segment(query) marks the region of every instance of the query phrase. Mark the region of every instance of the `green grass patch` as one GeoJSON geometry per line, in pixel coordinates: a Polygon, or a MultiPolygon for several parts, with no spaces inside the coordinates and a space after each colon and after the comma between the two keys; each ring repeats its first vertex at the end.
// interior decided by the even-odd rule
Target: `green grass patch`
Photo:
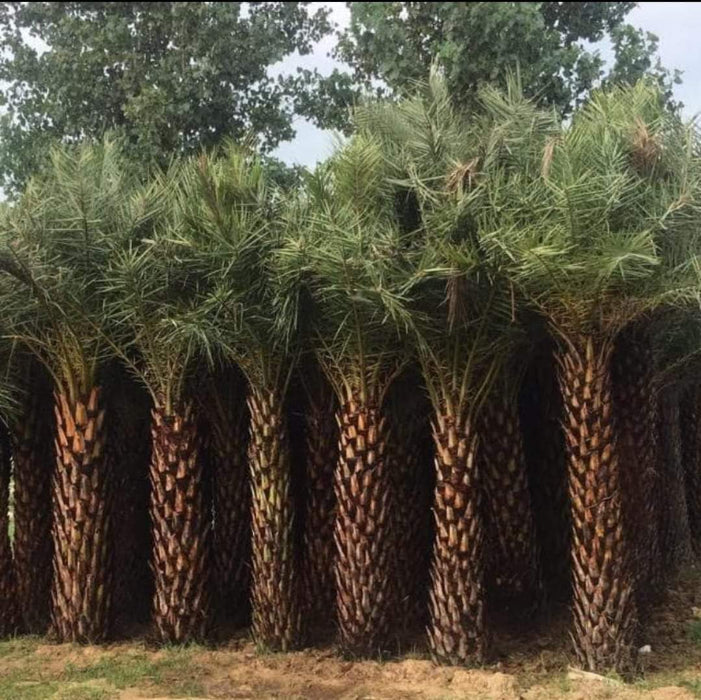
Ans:
{"type": "Polygon", "coordinates": [[[697,644],[701,644],[701,619],[694,619],[688,623],[687,633],[689,637],[693,642],[697,644]]]}
{"type": "Polygon", "coordinates": [[[78,700],[108,700],[117,696],[120,691],[132,687],[145,688],[174,697],[186,697],[203,694],[203,687],[197,678],[199,670],[193,660],[193,653],[198,647],[167,648],[155,653],[144,649],[122,649],[115,651],[107,649],[93,657],[73,659],[60,667],[46,663],[46,657],[35,653],[41,639],[25,637],[0,643],[0,657],[5,665],[4,669],[0,667],[0,698],[11,698],[21,700],[42,700],[46,698],[78,700]]]}
{"type": "Polygon", "coordinates": [[[701,698],[701,679],[693,680],[683,679],[678,682],[679,686],[684,688],[690,692],[695,698],[701,698]]]}

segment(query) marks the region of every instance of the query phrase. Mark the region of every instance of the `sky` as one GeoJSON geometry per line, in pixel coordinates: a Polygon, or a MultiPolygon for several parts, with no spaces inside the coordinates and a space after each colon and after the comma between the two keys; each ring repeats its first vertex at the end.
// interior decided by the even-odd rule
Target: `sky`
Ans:
{"type": "MultiPolygon", "coordinates": [[[[690,117],[701,111],[701,52],[699,48],[701,32],[701,2],[642,2],[627,16],[627,21],[637,27],[656,34],[659,39],[659,54],[663,65],[668,68],[681,70],[683,83],[676,87],[675,94],[677,99],[684,103],[686,116],[690,117]]],[[[329,155],[333,147],[333,135],[317,128],[306,120],[297,117],[294,124],[297,134],[294,140],[280,145],[274,154],[286,162],[312,166],[329,155]]],[[[318,69],[321,74],[328,75],[336,67],[343,69],[343,65],[330,58],[329,54],[335,42],[334,37],[330,36],[318,43],[313,53],[305,57],[293,56],[289,57],[275,68],[275,72],[293,71],[298,66],[318,69]]],[[[350,13],[344,2],[329,3],[312,3],[313,6],[327,6],[331,8],[331,19],[343,29],[349,22],[350,13]]],[[[610,52],[602,45],[601,52],[604,57],[610,52]]]]}

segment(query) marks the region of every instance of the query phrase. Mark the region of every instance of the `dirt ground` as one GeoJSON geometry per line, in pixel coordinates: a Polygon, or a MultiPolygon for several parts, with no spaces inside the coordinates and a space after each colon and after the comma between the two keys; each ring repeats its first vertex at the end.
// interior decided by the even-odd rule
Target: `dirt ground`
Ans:
{"type": "Polygon", "coordinates": [[[572,670],[567,637],[568,615],[565,609],[529,629],[507,631],[502,620],[496,621],[491,664],[476,670],[435,667],[419,643],[399,657],[378,661],[354,661],[341,659],[333,645],[287,654],[259,654],[246,636],[213,647],[191,646],[183,648],[153,649],[143,640],[92,647],[50,644],[38,637],[20,637],[0,644],[0,700],[56,698],[79,700],[154,698],[270,698],[309,699],[338,698],[347,700],[403,698],[421,700],[445,700],[463,698],[542,700],[563,697],[581,700],[612,698],[652,698],[663,700],[701,697],[701,570],[692,569],[684,573],[666,592],[665,600],[648,623],[649,634],[640,643],[651,645],[651,652],[641,655],[641,673],[627,684],[614,675],[603,677],[572,670]]]}

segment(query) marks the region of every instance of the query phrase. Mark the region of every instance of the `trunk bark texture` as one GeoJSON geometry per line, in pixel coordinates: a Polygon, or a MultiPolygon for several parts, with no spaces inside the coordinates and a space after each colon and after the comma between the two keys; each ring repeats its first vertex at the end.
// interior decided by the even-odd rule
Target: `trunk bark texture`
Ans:
{"type": "Polygon", "coordinates": [[[252,485],[252,595],[253,635],[258,645],[270,650],[286,651],[299,645],[301,634],[300,594],[295,552],[294,501],[291,489],[291,468],[288,435],[282,396],[275,390],[259,390],[252,387],[248,399],[251,424],[250,433],[249,457],[252,485]]]}
{"type": "Polygon", "coordinates": [[[487,641],[485,616],[484,555],[485,532],[482,516],[482,489],[477,458],[477,435],[470,419],[466,416],[443,410],[436,415],[434,429],[436,480],[434,499],[435,535],[431,573],[431,587],[429,597],[430,624],[428,630],[429,645],[434,659],[441,663],[460,665],[482,662],[486,653],[487,641]]]}
{"type": "Polygon", "coordinates": [[[56,431],[57,435],[55,449],[57,462],[53,482],[53,521],[54,567],[51,593],[53,627],[60,642],[100,642],[108,635],[112,592],[112,570],[110,557],[111,499],[111,466],[106,456],[106,437],[105,414],[99,390],[96,386],[87,396],[79,397],[74,401],[59,391],[55,399],[56,431]]]}
{"type": "Polygon", "coordinates": [[[617,440],[613,418],[611,365],[612,343],[589,336],[575,337],[559,354],[560,372],[559,377],[564,404],[569,487],[572,510],[573,628],[572,638],[579,663],[586,671],[600,672],[614,669],[628,671],[633,661],[633,645],[637,623],[630,546],[626,539],[621,500],[621,486],[617,440]]]}
{"type": "Polygon", "coordinates": [[[150,508],[152,532],[152,567],[154,582],[153,617],[158,638],[161,643],[183,643],[204,638],[209,620],[210,584],[209,536],[210,528],[208,505],[205,501],[202,464],[197,423],[191,403],[186,402],[167,413],[160,405],[153,408],[151,426],[152,448],[150,468],[151,495],[150,508]]]}

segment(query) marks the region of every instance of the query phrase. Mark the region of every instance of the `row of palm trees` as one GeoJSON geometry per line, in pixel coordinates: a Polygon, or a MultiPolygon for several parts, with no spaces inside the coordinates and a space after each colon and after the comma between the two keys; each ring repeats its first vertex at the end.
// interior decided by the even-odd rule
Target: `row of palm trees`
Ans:
{"type": "Polygon", "coordinates": [[[457,664],[480,662],[488,652],[487,592],[493,588],[529,612],[542,603],[544,582],[571,579],[574,647],[581,666],[594,671],[633,665],[641,611],[647,609],[701,527],[695,443],[690,448],[683,480],[676,398],[658,404],[657,388],[693,385],[698,320],[701,180],[697,133],[664,108],[659,91],[645,83],[598,93],[565,124],[521,97],[516,86],[483,89],[480,108],[467,115],[455,111],[440,75],[435,72],[415,96],[394,104],[369,104],[355,111],[356,133],[294,191],[273,186],[251,149],[233,144],[148,175],[122,157],[116,143],[55,149],[49,165],[3,213],[0,276],[7,371],[4,385],[16,491],[14,558],[4,538],[0,547],[0,598],[4,631],[16,628],[15,585],[25,628],[41,631],[48,611],[58,640],[100,642],[108,632],[113,609],[128,606],[135,580],[152,588],[151,618],[162,643],[202,638],[218,613],[245,619],[249,604],[254,638],[263,647],[285,651],[302,643],[308,617],[335,609],[340,645],[348,653],[367,655],[386,648],[399,622],[426,617],[428,645],[436,661],[457,664]],[[306,426],[305,446],[295,438],[301,412],[306,426]],[[305,455],[304,475],[296,468],[298,452],[305,455]]]}

